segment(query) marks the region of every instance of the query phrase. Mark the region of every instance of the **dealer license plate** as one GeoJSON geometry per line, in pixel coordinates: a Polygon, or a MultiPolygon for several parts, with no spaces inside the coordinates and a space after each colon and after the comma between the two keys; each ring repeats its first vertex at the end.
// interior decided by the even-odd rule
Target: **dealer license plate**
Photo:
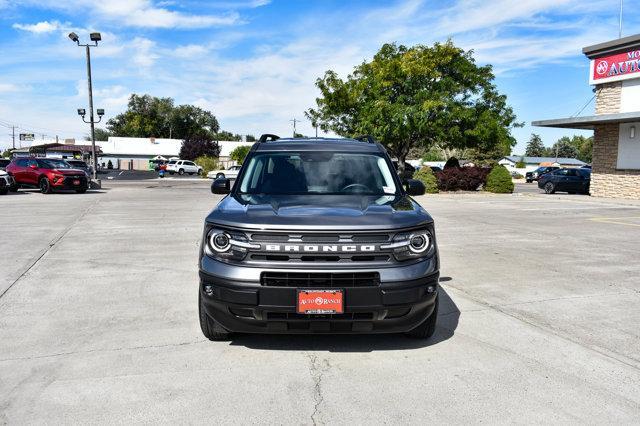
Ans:
{"type": "Polygon", "coordinates": [[[73,180],[73,184],[76,185],[80,185],[80,180],[76,179],[77,180],[73,180]]]}
{"type": "Polygon", "coordinates": [[[297,312],[301,314],[340,314],[344,312],[343,294],[343,290],[317,290],[298,290],[297,297],[297,312]]]}

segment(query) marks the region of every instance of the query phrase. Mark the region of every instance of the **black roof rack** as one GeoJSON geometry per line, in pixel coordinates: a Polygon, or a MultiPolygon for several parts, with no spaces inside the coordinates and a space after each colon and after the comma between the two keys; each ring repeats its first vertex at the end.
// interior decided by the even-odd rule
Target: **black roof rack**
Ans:
{"type": "Polygon", "coordinates": [[[376,140],[370,135],[360,135],[353,138],[353,139],[364,142],[366,142],[374,144],[376,143],[376,140]]]}
{"type": "Polygon", "coordinates": [[[259,139],[258,142],[259,143],[264,143],[268,141],[274,141],[280,139],[280,137],[276,135],[272,134],[262,134],[259,139]]]}

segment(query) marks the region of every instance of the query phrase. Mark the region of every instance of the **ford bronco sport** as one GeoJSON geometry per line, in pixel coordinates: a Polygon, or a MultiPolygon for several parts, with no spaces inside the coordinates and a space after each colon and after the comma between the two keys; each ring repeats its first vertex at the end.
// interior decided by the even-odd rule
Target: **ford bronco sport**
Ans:
{"type": "Polygon", "coordinates": [[[207,217],[205,221],[199,260],[199,317],[202,333],[211,340],[228,339],[233,332],[256,333],[406,333],[413,337],[429,338],[435,331],[438,306],[439,259],[432,217],[410,195],[424,195],[425,187],[417,180],[400,181],[384,148],[369,136],[350,139],[299,138],[286,139],[264,134],[252,147],[233,186],[227,178],[216,179],[212,184],[212,193],[227,194],[207,217]]]}

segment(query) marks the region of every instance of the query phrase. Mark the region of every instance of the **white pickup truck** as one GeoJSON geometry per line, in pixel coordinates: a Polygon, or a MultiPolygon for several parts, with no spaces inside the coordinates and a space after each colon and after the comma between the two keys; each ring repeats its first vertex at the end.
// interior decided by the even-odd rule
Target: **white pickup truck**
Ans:
{"type": "Polygon", "coordinates": [[[172,160],[167,164],[166,171],[172,175],[177,172],[180,175],[184,175],[186,172],[190,175],[196,174],[201,175],[203,171],[203,168],[191,161],[183,160],[172,160]]]}

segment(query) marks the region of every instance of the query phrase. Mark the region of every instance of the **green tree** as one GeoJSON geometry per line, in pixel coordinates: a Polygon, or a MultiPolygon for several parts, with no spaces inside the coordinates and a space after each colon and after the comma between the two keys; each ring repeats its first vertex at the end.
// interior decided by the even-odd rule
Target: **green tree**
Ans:
{"type": "Polygon", "coordinates": [[[200,134],[197,134],[188,139],[185,139],[182,144],[179,155],[181,159],[189,160],[192,161],[199,157],[219,157],[220,149],[216,141],[211,140],[211,136],[207,131],[200,134]]]}
{"type": "Polygon", "coordinates": [[[229,141],[239,141],[241,140],[241,136],[237,134],[234,134],[230,132],[222,130],[223,131],[219,131],[216,135],[216,140],[229,141]]]}
{"type": "Polygon", "coordinates": [[[508,154],[515,141],[510,132],[512,127],[519,125],[512,109],[506,103],[506,97],[497,92],[491,66],[477,66],[470,51],[466,52],[449,41],[431,46],[418,45],[413,47],[391,44],[383,45],[371,62],[365,62],[355,67],[353,72],[343,81],[335,71],[329,70],[315,82],[322,95],[316,101],[317,107],[305,113],[312,123],[317,123],[324,132],[331,131],[344,136],[370,134],[383,143],[392,155],[397,157],[401,173],[409,151],[416,146],[422,146],[426,151],[437,143],[444,148],[473,148],[476,156],[508,154]]]}
{"type": "Polygon", "coordinates": [[[215,116],[210,112],[192,105],[180,105],[176,107],[172,98],[159,98],[148,95],[141,95],[132,94],[129,100],[128,107],[126,111],[110,119],[107,123],[107,129],[113,136],[171,138],[188,140],[196,136],[202,137],[204,133],[208,133],[210,139],[219,129],[219,124],[215,116]]]}
{"type": "Polygon", "coordinates": [[[526,147],[525,156],[536,157],[541,157],[546,155],[546,149],[539,135],[537,134],[532,134],[528,142],[526,147]]]}
{"type": "Polygon", "coordinates": [[[526,162],[524,161],[524,157],[521,157],[519,161],[516,164],[516,168],[526,168],[526,162]]]}
{"type": "Polygon", "coordinates": [[[230,158],[234,161],[239,164],[243,164],[244,160],[252,147],[249,145],[241,145],[236,147],[232,150],[230,154],[230,158]]]}
{"type": "Polygon", "coordinates": [[[577,158],[578,154],[578,149],[575,144],[575,142],[570,137],[564,136],[557,141],[552,147],[549,152],[550,156],[554,157],[571,158],[577,158]]]}
{"type": "MultiPolygon", "coordinates": [[[[100,128],[95,128],[95,140],[98,141],[107,141],[109,137],[109,136],[113,136],[110,132],[104,129],[100,128]]],[[[87,141],[91,141],[91,135],[89,134],[85,136],[85,140],[87,141]]]]}
{"type": "Polygon", "coordinates": [[[246,141],[249,142],[255,142],[257,140],[255,136],[250,134],[247,134],[246,137],[246,141]]]}
{"type": "Polygon", "coordinates": [[[587,163],[592,163],[593,145],[594,140],[592,136],[590,137],[586,138],[585,137],[578,150],[578,159],[587,163]]]}

